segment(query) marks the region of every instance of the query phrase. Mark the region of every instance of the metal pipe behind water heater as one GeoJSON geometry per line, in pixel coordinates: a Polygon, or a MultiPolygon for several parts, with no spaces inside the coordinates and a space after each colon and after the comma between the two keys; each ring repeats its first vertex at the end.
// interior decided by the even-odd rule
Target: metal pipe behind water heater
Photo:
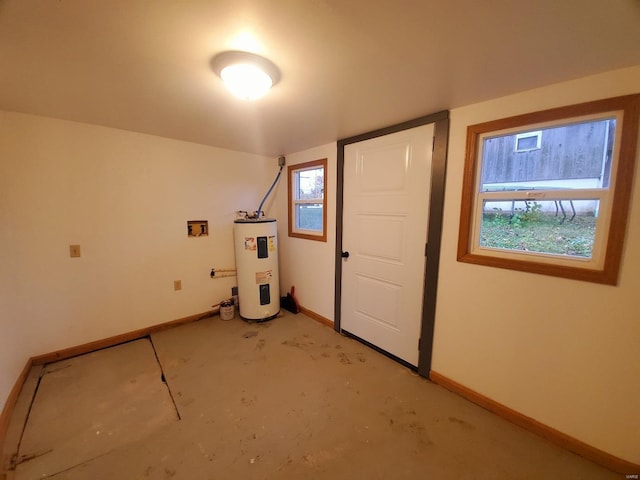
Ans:
{"type": "Polygon", "coordinates": [[[275,219],[263,218],[244,218],[234,220],[234,240],[238,287],[239,314],[244,320],[265,321],[276,317],[280,310],[279,274],[278,269],[277,232],[277,223],[275,219]]]}

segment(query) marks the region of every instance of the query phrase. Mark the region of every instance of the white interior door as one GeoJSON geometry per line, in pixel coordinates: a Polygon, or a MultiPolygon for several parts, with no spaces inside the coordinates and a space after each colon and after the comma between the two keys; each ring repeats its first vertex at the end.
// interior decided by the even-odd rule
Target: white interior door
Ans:
{"type": "Polygon", "coordinates": [[[414,366],[418,364],[418,345],[421,326],[427,231],[429,210],[431,161],[434,127],[432,123],[422,126],[344,146],[343,226],[342,249],[350,255],[342,260],[341,328],[382,349],[414,366]]]}

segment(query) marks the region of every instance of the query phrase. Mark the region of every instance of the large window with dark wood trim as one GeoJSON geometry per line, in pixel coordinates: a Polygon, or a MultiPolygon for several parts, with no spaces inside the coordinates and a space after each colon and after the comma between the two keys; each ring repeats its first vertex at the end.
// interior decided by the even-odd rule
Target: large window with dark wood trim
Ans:
{"type": "Polygon", "coordinates": [[[640,95],[631,95],[564,107],[468,126],[458,250],[458,261],[616,285],[624,238],[637,148],[640,95]]]}
{"type": "Polygon", "coordinates": [[[300,164],[288,166],[288,233],[290,237],[295,237],[326,242],[326,220],[327,216],[326,201],[326,181],[327,159],[322,159],[300,164]]]}

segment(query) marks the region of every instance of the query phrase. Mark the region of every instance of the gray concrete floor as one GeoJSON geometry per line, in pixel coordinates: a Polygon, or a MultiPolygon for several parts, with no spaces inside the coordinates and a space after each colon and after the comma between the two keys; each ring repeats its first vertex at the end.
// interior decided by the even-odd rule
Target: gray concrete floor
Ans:
{"type": "MultiPolygon", "coordinates": [[[[22,460],[5,478],[19,480],[53,478],[57,480],[94,479],[390,479],[618,479],[622,477],[552,444],[429,382],[384,356],[300,314],[288,314],[263,324],[249,324],[239,319],[223,322],[217,316],[154,334],[150,341],[145,339],[47,366],[30,411],[17,458],[22,460]]],[[[39,374],[33,374],[25,387],[16,411],[28,409],[39,374]]],[[[13,431],[22,431],[22,425],[10,425],[13,431]]]]}

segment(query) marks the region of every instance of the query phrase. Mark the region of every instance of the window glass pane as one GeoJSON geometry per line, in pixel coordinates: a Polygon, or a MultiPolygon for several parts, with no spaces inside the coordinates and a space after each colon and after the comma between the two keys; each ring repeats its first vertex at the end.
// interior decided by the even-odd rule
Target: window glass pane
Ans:
{"type": "Polygon", "coordinates": [[[570,256],[574,257],[591,258],[594,242],[599,200],[526,201],[519,199],[511,201],[485,201],[480,232],[480,247],[570,256]]]}
{"type": "Polygon", "coordinates": [[[540,147],[541,143],[541,131],[524,134],[516,135],[516,151],[532,150],[540,147]]]}
{"type": "Polygon", "coordinates": [[[599,119],[594,121],[590,121],[520,132],[499,136],[485,137],[482,141],[482,159],[481,190],[486,192],[497,191],[608,188],[615,131],[615,119],[599,119]]]}
{"type": "Polygon", "coordinates": [[[295,173],[296,179],[296,199],[322,199],[324,192],[324,168],[317,168],[313,169],[303,170],[295,173]]]}
{"type": "Polygon", "coordinates": [[[298,229],[315,231],[319,232],[323,232],[323,205],[319,203],[317,204],[299,204],[295,205],[295,228],[298,229]]]}

